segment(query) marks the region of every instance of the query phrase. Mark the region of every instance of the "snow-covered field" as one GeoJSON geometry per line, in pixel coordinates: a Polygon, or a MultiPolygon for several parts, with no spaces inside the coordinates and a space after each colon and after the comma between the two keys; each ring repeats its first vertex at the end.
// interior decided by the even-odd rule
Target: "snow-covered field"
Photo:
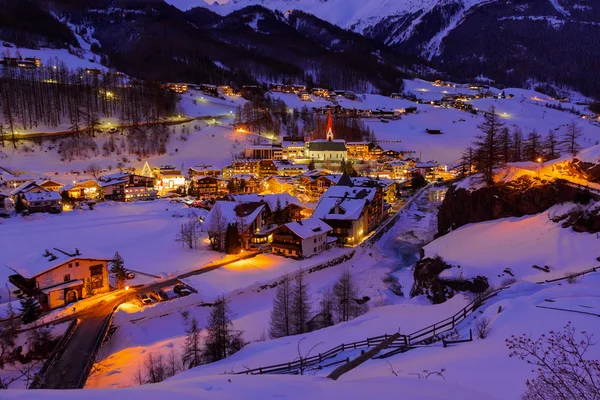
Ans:
{"type": "MultiPolygon", "coordinates": [[[[208,250],[207,240],[202,242],[199,249],[192,250],[184,248],[175,239],[182,220],[186,218],[190,210],[181,204],[173,204],[163,199],[149,202],[124,203],[110,202],[99,204],[92,210],[77,210],[54,215],[48,214],[34,214],[30,216],[0,219],[0,241],[2,245],[2,262],[26,276],[31,276],[43,269],[44,265],[24,267],[32,257],[43,253],[45,249],[59,248],[69,250],[79,248],[83,255],[90,254],[111,258],[117,250],[123,256],[127,268],[151,274],[169,276],[199,268],[211,261],[219,259],[224,255],[208,250]]],[[[3,267],[0,271],[0,281],[5,282],[12,271],[3,267]]]]}
{"type": "Polygon", "coordinates": [[[562,228],[560,224],[553,222],[551,218],[565,214],[576,206],[568,203],[556,206],[544,213],[518,218],[508,218],[466,225],[441,237],[424,247],[426,256],[441,255],[448,264],[461,266],[444,271],[440,276],[450,279],[461,276],[467,279],[480,275],[488,277],[491,285],[498,287],[501,282],[512,277],[504,271],[507,267],[512,271],[515,279],[532,282],[543,281],[549,279],[562,278],[565,274],[579,272],[600,265],[596,258],[600,256],[600,239],[596,234],[576,233],[570,228],[562,228]],[[543,272],[531,266],[550,266],[550,273],[543,272]]]}

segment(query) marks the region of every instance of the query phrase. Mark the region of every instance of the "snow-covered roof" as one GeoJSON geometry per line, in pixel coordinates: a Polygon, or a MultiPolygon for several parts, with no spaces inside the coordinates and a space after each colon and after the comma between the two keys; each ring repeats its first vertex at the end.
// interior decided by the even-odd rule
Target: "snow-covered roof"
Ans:
{"type": "Polygon", "coordinates": [[[240,203],[232,201],[217,201],[206,218],[202,230],[205,232],[216,231],[218,225],[221,225],[221,229],[225,230],[228,224],[233,223],[233,224],[241,222],[246,226],[250,226],[262,212],[265,208],[265,206],[258,203],[240,203]],[[219,213],[221,217],[219,221],[219,213]]]}
{"type": "Polygon", "coordinates": [[[24,194],[24,196],[25,200],[29,202],[42,201],[60,201],[62,198],[59,192],[45,192],[33,193],[29,192],[24,194]]]}
{"type": "Polygon", "coordinates": [[[313,217],[328,220],[356,220],[360,217],[367,202],[363,199],[353,199],[345,198],[347,199],[332,198],[323,196],[317,205],[316,209],[313,213],[313,217]]]}
{"type": "Polygon", "coordinates": [[[298,236],[303,239],[306,239],[323,234],[324,233],[332,231],[332,228],[327,224],[321,220],[317,218],[309,218],[304,220],[288,223],[284,225],[288,228],[298,236]]]}
{"type": "Polygon", "coordinates": [[[99,180],[102,181],[107,182],[115,180],[121,180],[128,177],[133,174],[126,172],[113,172],[115,173],[106,174],[99,177],[99,180]]]}
{"type": "Polygon", "coordinates": [[[308,206],[301,202],[298,198],[287,193],[282,193],[278,194],[268,194],[264,195],[254,194],[250,194],[230,195],[234,200],[239,203],[258,202],[264,201],[268,204],[271,210],[275,210],[278,199],[282,207],[284,207],[288,204],[295,204],[302,207],[306,207],[308,206]]]}
{"type": "Polygon", "coordinates": [[[417,162],[415,166],[417,168],[434,168],[438,165],[436,163],[432,162],[417,162]]]}
{"type": "Polygon", "coordinates": [[[337,151],[342,152],[347,151],[347,149],[344,141],[340,141],[334,140],[335,141],[320,140],[311,141],[308,145],[310,151],[337,151]]]}
{"type": "Polygon", "coordinates": [[[594,164],[600,164],[600,145],[596,145],[583,150],[577,154],[576,158],[581,161],[594,164]]]}
{"type": "Polygon", "coordinates": [[[376,193],[376,188],[362,187],[335,186],[334,186],[330,186],[324,194],[323,197],[333,198],[340,199],[363,199],[369,201],[373,201],[376,193]]]}
{"type": "Polygon", "coordinates": [[[50,247],[44,250],[40,249],[35,252],[28,255],[19,262],[15,264],[15,269],[22,271],[26,271],[35,275],[31,277],[34,278],[54,268],[62,265],[68,262],[79,259],[90,259],[106,261],[110,261],[106,254],[93,252],[89,250],[81,251],[77,255],[77,249],[71,248],[58,248],[50,247]]]}
{"type": "Polygon", "coordinates": [[[100,180],[97,182],[99,186],[99,187],[103,188],[109,186],[114,185],[127,183],[129,181],[126,179],[113,179],[115,180],[104,181],[100,181],[100,180]]]}
{"type": "MultiPolygon", "coordinates": [[[[28,181],[23,183],[19,186],[11,191],[11,195],[13,195],[13,196],[26,191],[28,189],[32,187],[38,187],[39,185],[32,181],[28,181]]],[[[42,187],[40,187],[41,189],[46,190],[48,190],[42,187]]]]}

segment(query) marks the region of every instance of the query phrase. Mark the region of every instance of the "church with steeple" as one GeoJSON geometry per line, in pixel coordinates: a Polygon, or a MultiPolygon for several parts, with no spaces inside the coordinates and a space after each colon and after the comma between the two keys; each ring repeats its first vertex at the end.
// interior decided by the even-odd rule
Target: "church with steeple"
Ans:
{"type": "Polygon", "coordinates": [[[347,159],[347,149],[345,140],[341,139],[334,139],[332,112],[330,110],[328,114],[327,124],[326,139],[320,139],[308,142],[306,151],[308,158],[317,161],[327,161],[340,162],[343,160],[347,159]]]}

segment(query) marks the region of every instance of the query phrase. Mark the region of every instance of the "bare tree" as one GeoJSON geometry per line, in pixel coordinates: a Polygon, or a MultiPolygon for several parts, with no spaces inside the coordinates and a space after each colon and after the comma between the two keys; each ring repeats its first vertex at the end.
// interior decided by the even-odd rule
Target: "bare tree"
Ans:
{"type": "Polygon", "coordinates": [[[597,400],[600,396],[600,362],[596,360],[588,360],[585,355],[593,344],[592,339],[593,335],[583,331],[577,334],[569,321],[562,331],[551,331],[534,340],[528,335],[512,336],[505,341],[510,351],[509,357],[514,357],[526,362],[533,367],[532,372],[538,373],[534,379],[526,381],[527,390],[523,396],[523,400],[544,400],[548,399],[567,400],[573,399],[588,400],[597,400]]]}
{"type": "Polygon", "coordinates": [[[487,336],[489,332],[489,328],[491,324],[491,320],[488,317],[482,316],[476,320],[475,326],[476,336],[480,339],[485,339],[487,336]]]}
{"type": "Polygon", "coordinates": [[[583,134],[582,130],[574,120],[567,126],[567,130],[564,135],[562,139],[562,144],[566,152],[572,156],[574,156],[580,151],[581,147],[578,142],[578,140],[583,134]]]}
{"type": "Polygon", "coordinates": [[[228,224],[226,219],[222,211],[220,203],[216,202],[213,208],[210,213],[210,217],[208,231],[211,241],[214,250],[223,251],[225,247],[225,233],[227,229],[228,224]]]}
{"type": "Polygon", "coordinates": [[[283,276],[283,280],[278,284],[276,294],[273,303],[273,308],[271,312],[270,328],[269,332],[270,338],[277,338],[291,335],[291,315],[292,293],[291,280],[290,276],[287,274],[283,276]]]}
{"type": "Polygon", "coordinates": [[[350,272],[347,269],[333,287],[333,291],[335,298],[335,308],[337,320],[341,322],[344,322],[354,318],[366,312],[367,311],[365,306],[356,302],[358,295],[358,288],[350,272]]]}
{"type": "Polygon", "coordinates": [[[199,240],[201,236],[201,225],[196,215],[193,212],[189,217],[187,222],[182,223],[179,231],[176,236],[176,241],[181,242],[183,246],[187,245],[191,249],[196,248],[199,240]]]}
{"type": "Polygon", "coordinates": [[[101,167],[96,163],[92,163],[88,165],[87,169],[87,173],[88,173],[94,177],[94,179],[98,179],[99,176],[101,171],[101,167]]]}
{"type": "Polygon", "coordinates": [[[180,364],[177,359],[176,356],[175,350],[172,346],[168,357],[166,368],[166,371],[167,377],[171,377],[176,375],[181,369],[180,364]]]}
{"type": "Polygon", "coordinates": [[[306,337],[302,337],[297,343],[297,351],[298,357],[293,361],[298,361],[300,362],[299,369],[300,375],[304,375],[305,370],[307,369],[306,361],[309,357],[310,359],[311,354],[315,348],[324,343],[320,342],[311,347],[308,351],[303,353],[301,350],[301,345],[304,340],[306,340],[306,337]]]}
{"type": "Polygon", "coordinates": [[[166,377],[166,370],[162,355],[161,354],[149,353],[145,359],[145,363],[146,381],[149,383],[157,383],[163,381],[166,377]]]}

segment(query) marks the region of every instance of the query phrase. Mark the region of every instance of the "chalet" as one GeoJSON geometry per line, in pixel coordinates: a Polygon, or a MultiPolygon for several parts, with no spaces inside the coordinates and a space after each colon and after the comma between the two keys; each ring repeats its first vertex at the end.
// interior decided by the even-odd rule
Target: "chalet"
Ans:
{"type": "Polygon", "coordinates": [[[271,223],[272,213],[277,209],[278,205],[283,209],[293,222],[295,221],[311,217],[313,209],[306,204],[302,202],[296,197],[287,193],[280,193],[276,194],[268,194],[264,195],[254,194],[240,194],[228,195],[226,199],[240,203],[260,203],[266,206],[265,222],[271,223]]]}
{"type": "Polygon", "coordinates": [[[411,167],[409,163],[404,161],[394,161],[387,164],[388,165],[392,168],[392,178],[398,180],[403,180],[407,179],[407,170],[411,167]]]}
{"type": "Polygon", "coordinates": [[[232,96],[234,95],[234,91],[233,90],[230,86],[224,85],[220,86],[217,87],[219,93],[226,96],[232,96]]]}
{"type": "Polygon", "coordinates": [[[13,189],[18,187],[25,183],[34,181],[35,179],[32,175],[15,171],[0,167],[0,185],[3,185],[8,188],[13,189]]]}
{"type": "Polygon", "coordinates": [[[153,171],[156,178],[156,182],[155,184],[159,191],[168,191],[175,190],[182,187],[185,187],[186,183],[186,179],[182,172],[176,169],[172,166],[163,166],[155,168],[153,171]]]}
{"type": "Polygon", "coordinates": [[[62,210],[62,198],[60,194],[56,192],[48,192],[30,192],[24,193],[23,198],[24,204],[29,213],[41,212],[60,213],[62,210]]]}
{"type": "Polygon", "coordinates": [[[276,176],[272,176],[266,180],[267,189],[273,193],[286,193],[293,194],[294,190],[294,180],[292,177],[276,176]]]}
{"type": "Polygon", "coordinates": [[[154,188],[154,178],[135,174],[120,172],[101,176],[98,181],[102,196],[105,200],[124,201],[131,201],[151,199],[155,199],[159,193],[154,188]]]}
{"type": "Polygon", "coordinates": [[[284,137],[282,141],[282,155],[281,160],[292,160],[300,158],[304,158],[304,153],[306,146],[305,142],[303,137],[293,138],[284,137]]]}
{"type": "Polygon", "coordinates": [[[377,144],[373,142],[370,142],[368,148],[369,146],[369,159],[374,160],[378,160],[382,158],[383,153],[383,149],[377,144]]]}
{"type": "Polygon", "coordinates": [[[319,254],[328,248],[328,238],[327,234],[332,231],[332,228],[324,222],[316,218],[311,218],[289,223],[276,228],[272,233],[273,237],[271,244],[272,253],[278,255],[300,259],[307,258],[319,254]]]}
{"type": "Polygon", "coordinates": [[[39,185],[33,181],[28,181],[11,190],[10,194],[15,198],[16,196],[23,195],[27,193],[39,193],[50,192],[49,190],[39,185]]]}
{"type": "Polygon", "coordinates": [[[380,188],[362,187],[355,187],[348,175],[344,174],[339,180],[338,185],[330,187],[320,200],[312,216],[322,219],[333,228],[332,235],[338,238],[338,242],[342,244],[357,244],[372,230],[378,226],[383,216],[383,196],[380,188]]]}
{"type": "Polygon", "coordinates": [[[36,297],[43,309],[48,310],[64,306],[95,294],[104,293],[110,291],[108,271],[108,264],[111,260],[107,258],[86,256],[76,249],[72,253],[56,248],[42,252],[39,256],[28,257],[20,267],[25,270],[34,271],[42,271],[30,278],[26,278],[19,274],[9,275],[9,282],[22,291],[24,295],[36,297]],[[89,282],[92,293],[88,293],[85,282],[89,282]]]}
{"type": "Polygon", "coordinates": [[[207,176],[214,177],[216,178],[221,176],[223,170],[213,167],[213,165],[199,165],[201,166],[196,166],[188,168],[188,174],[189,178],[207,176]]]}
{"type": "Polygon", "coordinates": [[[403,153],[395,150],[387,149],[382,152],[382,158],[385,160],[402,160],[403,158],[403,153]]]}
{"type": "Polygon", "coordinates": [[[257,193],[262,191],[262,182],[255,175],[249,174],[236,174],[230,178],[228,187],[232,187],[239,188],[236,192],[249,193],[257,193]]]}
{"type": "Polygon", "coordinates": [[[187,93],[188,89],[188,85],[184,83],[166,83],[162,85],[162,88],[169,91],[180,94],[184,94],[187,93]]]}
{"type": "Polygon", "coordinates": [[[98,198],[101,194],[101,187],[96,181],[92,180],[86,180],[67,185],[61,188],[60,192],[66,192],[68,196],[73,199],[80,200],[93,200],[98,198]]]}
{"type": "Polygon", "coordinates": [[[219,179],[209,176],[198,176],[192,178],[193,184],[195,188],[193,195],[198,197],[202,196],[211,195],[215,196],[219,194],[221,186],[220,185],[219,179]]]}
{"type": "Polygon", "coordinates": [[[299,91],[297,95],[300,100],[303,101],[310,101],[312,100],[310,95],[307,91],[303,90],[305,91],[299,91]]]}
{"type": "Polygon", "coordinates": [[[214,248],[220,250],[224,250],[225,246],[225,236],[228,225],[232,224],[236,225],[240,239],[242,249],[247,249],[253,237],[260,232],[266,219],[266,207],[264,203],[257,202],[249,203],[239,203],[232,201],[217,201],[206,218],[202,228],[203,231],[207,233],[214,248]]]}
{"type": "Polygon", "coordinates": [[[334,186],[338,181],[340,177],[339,175],[318,175],[316,176],[305,176],[299,177],[296,181],[296,188],[298,192],[307,196],[312,201],[316,201],[327,191],[329,187],[334,186]]]}
{"type": "Polygon", "coordinates": [[[45,180],[41,182],[38,185],[50,191],[53,191],[58,192],[64,185],[61,184],[57,182],[50,180],[45,180]]]}
{"type": "Polygon", "coordinates": [[[392,93],[390,96],[391,98],[396,99],[402,99],[403,97],[401,93],[392,93]]]}
{"type": "Polygon", "coordinates": [[[259,173],[260,161],[259,159],[237,159],[233,160],[231,166],[223,168],[222,174],[224,178],[229,178],[235,175],[241,175],[239,174],[247,175],[251,175],[258,176],[259,173]]]}
{"type": "Polygon", "coordinates": [[[259,163],[259,178],[263,178],[278,175],[278,169],[274,161],[272,160],[261,160],[259,163]]]}
{"type": "Polygon", "coordinates": [[[301,175],[307,172],[309,168],[305,165],[299,164],[293,164],[286,161],[273,161],[276,168],[276,175],[278,176],[291,177],[301,175]]]}
{"type": "Polygon", "coordinates": [[[37,68],[41,66],[41,61],[39,58],[31,57],[22,58],[4,57],[0,64],[4,65],[8,67],[15,67],[27,69],[33,69],[37,68]]]}
{"type": "Polygon", "coordinates": [[[347,142],[346,145],[348,153],[348,158],[350,159],[367,160],[369,156],[369,142],[347,142]]]}
{"type": "Polygon", "coordinates": [[[216,97],[219,95],[218,87],[214,85],[208,84],[200,84],[198,89],[208,95],[216,97]]]}
{"type": "Polygon", "coordinates": [[[328,98],[329,96],[329,92],[327,89],[321,88],[312,88],[310,92],[311,94],[319,97],[328,98]]]}

